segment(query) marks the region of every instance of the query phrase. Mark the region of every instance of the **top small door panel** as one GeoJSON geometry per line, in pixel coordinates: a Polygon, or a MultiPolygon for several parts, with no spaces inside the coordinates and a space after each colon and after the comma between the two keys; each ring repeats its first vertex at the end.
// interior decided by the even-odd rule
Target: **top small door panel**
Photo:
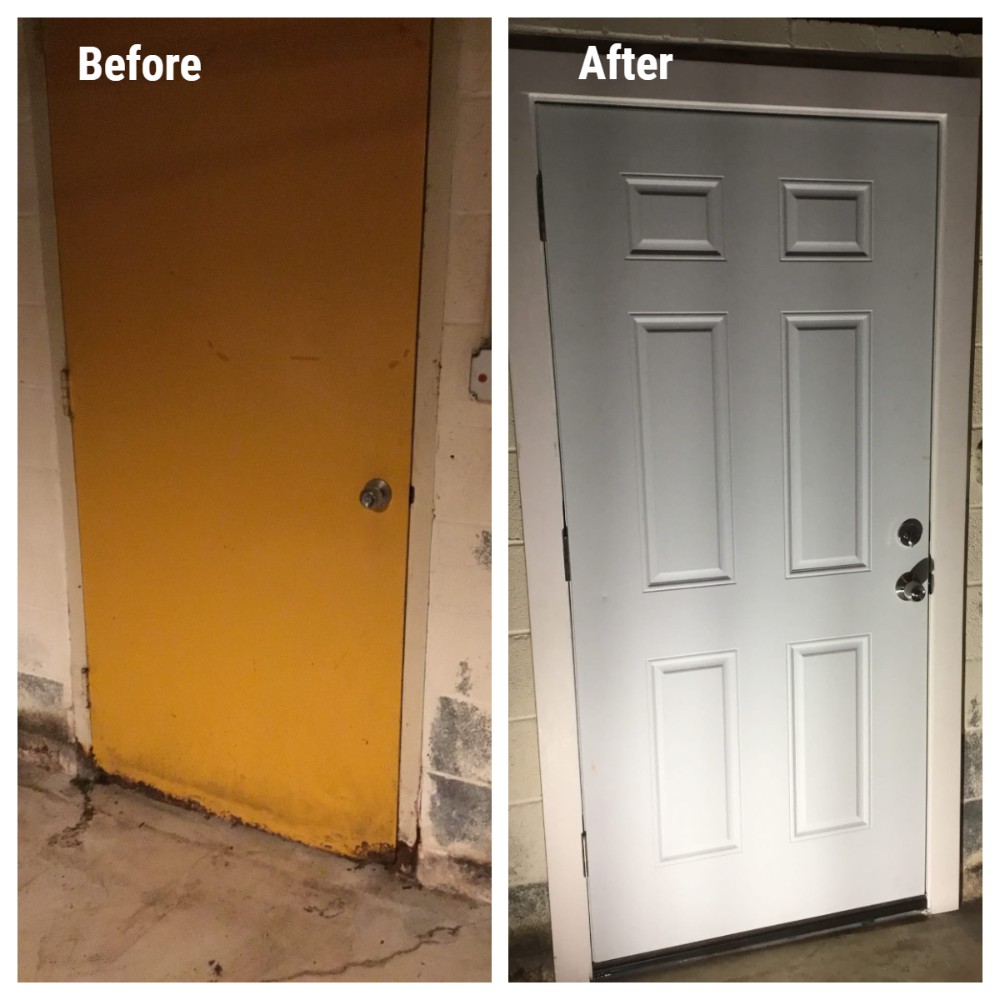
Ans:
{"type": "Polygon", "coordinates": [[[867,181],[806,180],[782,179],[780,204],[782,244],[781,259],[790,261],[813,260],[855,260],[866,261],[872,259],[872,210],[873,182],[867,181]]]}
{"type": "Polygon", "coordinates": [[[652,258],[725,260],[722,195],[723,178],[715,176],[690,176],[622,173],[627,190],[629,234],[627,253],[628,259],[647,259],[652,258]]]}

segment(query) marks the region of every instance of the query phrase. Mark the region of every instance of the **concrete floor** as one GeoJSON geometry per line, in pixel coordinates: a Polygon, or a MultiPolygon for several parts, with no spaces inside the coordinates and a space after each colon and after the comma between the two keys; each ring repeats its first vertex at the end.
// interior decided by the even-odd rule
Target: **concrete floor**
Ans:
{"type": "Polygon", "coordinates": [[[908,917],[733,954],[703,959],[629,977],[629,982],[978,982],[982,980],[982,904],[974,902],[956,912],[928,917],[908,917]]]}
{"type": "MultiPolygon", "coordinates": [[[[978,900],[956,912],[929,917],[905,917],[755,949],[660,968],[624,977],[620,981],[641,982],[982,982],[982,905],[978,900]]],[[[553,977],[551,954],[512,956],[508,973],[511,982],[551,981],[553,977]]]]}
{"type": "Polygon", "coordinates": [[[363,865],[213,817],[207,817],[111,784],[74,785],[66,774],[22,763],[19,768],[19,980],[29,981],[486,981],[491,973],[489,905],[426,889],[378,866],[363,865]]]}

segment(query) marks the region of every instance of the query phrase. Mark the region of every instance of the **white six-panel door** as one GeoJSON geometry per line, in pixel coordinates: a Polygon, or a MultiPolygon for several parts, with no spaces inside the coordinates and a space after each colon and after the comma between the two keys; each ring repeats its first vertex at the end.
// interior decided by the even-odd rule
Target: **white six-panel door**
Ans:
{"type": "Polygon", "coordinates": [[[537,116],[560,444],[572,576],[571,591],[594,962],[603,962],[753,929],[921,895],[924,891],[927,603],[900,600],[895,581],[928,555],[929,461],[937,132],[931,123],[540,104],[537,116]],[[897,529],[907,517],[921,520],[925,534],[914,548],[899,543],[897,529]]]}

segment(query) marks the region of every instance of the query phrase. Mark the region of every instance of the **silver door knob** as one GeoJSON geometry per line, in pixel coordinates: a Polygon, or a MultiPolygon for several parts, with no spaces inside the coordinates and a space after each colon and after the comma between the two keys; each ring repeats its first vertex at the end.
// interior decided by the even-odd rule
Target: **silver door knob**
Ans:
{"type": "Polygon", "coordinates": [[[896,592],[900,599],[906,601],[922,601],[926,596],[926,588],[923,582],[915,577],[909,572],[901,575],[896,584],[896,592]]]}
{"type": "Polygon", "coordinates": [[[388,483],[381,479],[376,478],[368,481],[363,488],[359,497],[360,503],[365,509],[375,512],[381,512],[388,507],[392,497],[392,492],[388,483]]]}

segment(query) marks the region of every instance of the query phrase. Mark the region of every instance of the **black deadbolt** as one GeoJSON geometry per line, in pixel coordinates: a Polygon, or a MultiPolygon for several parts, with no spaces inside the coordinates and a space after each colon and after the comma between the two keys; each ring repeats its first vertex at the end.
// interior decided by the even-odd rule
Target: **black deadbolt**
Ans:
{"type": "Polygon", "coordinates": [[[923,532],[923,527],[920,521],[913,518],[904,521],[900,526],[897,533],[900,543],[907,547],[911,547],[917,544],[921,539],[923,532]]]}

